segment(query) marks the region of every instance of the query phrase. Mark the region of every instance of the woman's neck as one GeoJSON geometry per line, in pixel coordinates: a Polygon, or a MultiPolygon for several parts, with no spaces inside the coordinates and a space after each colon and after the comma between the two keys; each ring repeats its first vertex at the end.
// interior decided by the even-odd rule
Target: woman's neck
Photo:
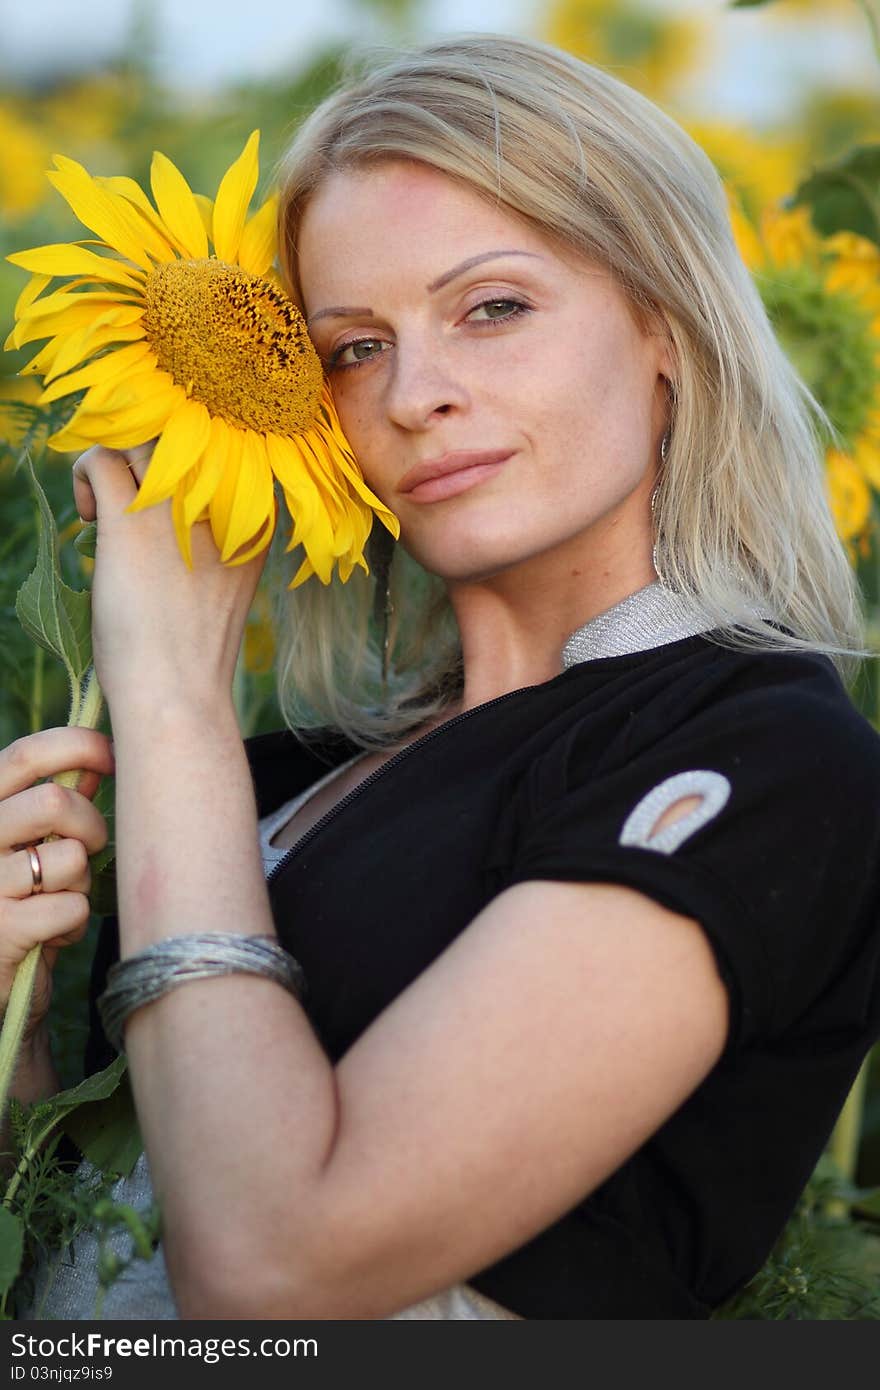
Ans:
{"type": "Polygon", "coordinates": [[[490,581],[472,584],[450,584],[449,593],[461,636],[465,680],[461,710],[465,710],[519,688],[542,683],[557,676],[564,669],[563,649],[571,634],[628,596],[657,580],[653,567],[633,566],[631,572],[616,575],[598,574],[589,581],[576,568],[562,585],[557,580],[525,586],[508,583],[501,574],[490,581]]]}

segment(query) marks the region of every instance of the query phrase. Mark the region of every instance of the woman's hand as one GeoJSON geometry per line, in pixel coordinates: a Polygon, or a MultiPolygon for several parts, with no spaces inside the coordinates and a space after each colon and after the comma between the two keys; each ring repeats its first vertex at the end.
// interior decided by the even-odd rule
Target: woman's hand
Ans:
{"type": "Polygon", "coordinates": [[[92,804],[102,776],[114,771],[113,753],[108,736],[96,731],[71,727],[54,728],[23,737],[0,752],[0,1013],[4,1012],[17,968],[35,944],[43,947],[23,1042],[30,1042],[46,1015],[51,997],[51,973],[60,949],[82,939],[90,914],[88,895],[91,885],[88,858],[106,845],[108,836],[106,820],[92,804]],[[77,791],[43,780],[62,772],[82,769],[84,773],[77,791]],[[35,891],[34,875],[27,847],[35,846],[42,874],[42,891],[35,891]],[[48,843],[41,843],[48,834],[60,837],[48,843]]]}
{"type": "Polygon", "coordinates": [[[125,514],[145,474],[152,452],[152,444],[124,451],[93,447],[74,462],[74,500],[83,521],[97,521],[96,565],[92,589],[93,649],[97,675],[112,711],[120,705],[192,702],[201,709],[229,695],[246,619],[265,562],[267,550],[241,566],[223,565],[207,522],[197,523],[192,530],[193,571],[188,570],[180,553],[172,522],[170,501],[133,514],[125,514]]]}

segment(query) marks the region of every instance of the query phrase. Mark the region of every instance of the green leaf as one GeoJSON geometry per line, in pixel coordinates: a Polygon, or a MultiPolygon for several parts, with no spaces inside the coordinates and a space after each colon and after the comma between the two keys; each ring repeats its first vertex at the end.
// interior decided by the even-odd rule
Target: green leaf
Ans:
{"type": "Polygon", "coordinates": [[[733,9],[738,8],[755,8],[765,6],[773,2],[773,0],[729,0],[729,8],[733,9]]]}
{"type": "Polygon", "coordinates": [[[0,1207],[0,1293],[6,1294],[20,1273],[23,1251],[23,1228],[20,1218],[4,1207],[0,1207]]]}
{"type": "Polygon", "coordinates": [[[822,235],[829,236],[839,231],[851,231],[880,244],[880,144],[857,146],[836,163],[815,171],[798,186],[791,200],[794,205],[802,204],[810,207],[813,224],[822,235]]]}
{"type": "Polygon", "coordinates": [[[84,1157],[103,1172],[129,1176],[144,1148],[138,1124],[128,1077],[124,1074],[114,1092],[103,1100],[78,1106],[65,1120],[62,1127],[78,1146],[84,1157]]]}
{"type": "Polygon", "coordinates": [[[41,1132],[48,1132],[79,1106],[106,1099],[115,1091],[126,1069],[126,1058],[121,1053],[107,1068],[85,1079],[77,1085],[38,1102],[31,1109],[31,1113],[38,1119],[41,1132]]]}
{"type": "Polygon", "coordinates": [[[97,535],[97,526],[95,522],[84,524],[74,540],[74,547],[81,554],[92,559],[96,558],[97,535]]]}
{"type": "Polygon", "coordinates": [[[16,599],[16,613],[22,626],[31,638],[62,661],[67,669],[73,699],[91,662],[91,597],[88,591],[74,591],[63,581],[58,556],[57,526],[45,493],[37,477],[30,457],[25,455],[26,470],[38,505],[38,553],[36,567],[19,590],[16,599]]]}

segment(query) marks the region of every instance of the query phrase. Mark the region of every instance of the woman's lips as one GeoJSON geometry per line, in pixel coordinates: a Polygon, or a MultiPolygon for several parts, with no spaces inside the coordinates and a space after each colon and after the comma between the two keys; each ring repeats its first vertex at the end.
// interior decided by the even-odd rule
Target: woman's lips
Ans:
{"type": "Polygon", "coordinates": [[[408,500],[427,503],[447,498],[469,489],[498,472],[514,451],[508,450],[478,452],[474,451],[453,453],[417,466],[405,475],[398,487],[399,492],[405,494],[408,500]]]}

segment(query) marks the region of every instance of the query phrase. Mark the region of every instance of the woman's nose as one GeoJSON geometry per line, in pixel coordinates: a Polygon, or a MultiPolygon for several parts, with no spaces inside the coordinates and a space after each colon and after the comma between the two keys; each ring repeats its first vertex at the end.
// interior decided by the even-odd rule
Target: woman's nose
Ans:
{"type": "Polygon", "coordinates": [[[470,395],[450,359],[450,352],[432,338],[428,340],[399,339],[394,352],[394,361],[387,392],[386,407],[391,421],[410,431],[420,431],[429,427],[433,418],[466,408],[470,395]]]}

